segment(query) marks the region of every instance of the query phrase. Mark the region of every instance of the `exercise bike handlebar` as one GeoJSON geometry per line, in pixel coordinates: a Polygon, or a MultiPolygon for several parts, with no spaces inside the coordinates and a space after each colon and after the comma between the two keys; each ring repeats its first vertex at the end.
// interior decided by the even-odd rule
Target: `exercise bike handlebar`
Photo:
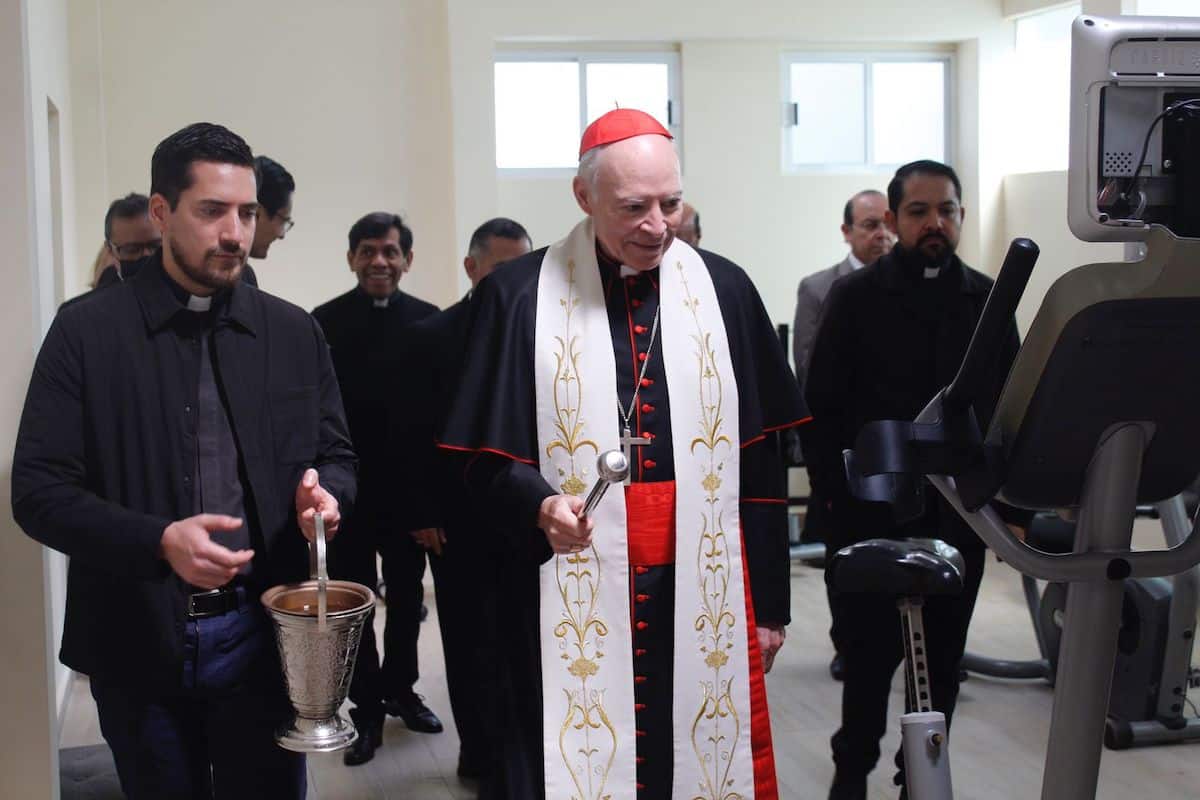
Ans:
{"type": "Polygon", "coordinates": [[[1183,573],[1200,563],[1200,514],[1193,522],[1191,530],[1185,540],[1176,546],[1161,550],[1108,552],[1100,551],[1064,554],[1049,554],[1031,547],[1017,538],[989,504],[975,512],[968,511],[963,505],[952,478],[941,475],[926,475],[929,480],[997,556],[1020,572],[1042,580],[1061,582],[1078,581],[1118,580],[1128,577],[1158,577],[1183,573]]]}
{"type": "Polygon", "coordinates": [[[995,357],[1006,335],[1040,252],[1038,246],[1029,238],[1017,238],[1012,241],[988,298],[957,375],[945,392],[942,407],[946,415],[954,415],[964,411],[973,402],[986,376],[990,373],[995,357]]]}

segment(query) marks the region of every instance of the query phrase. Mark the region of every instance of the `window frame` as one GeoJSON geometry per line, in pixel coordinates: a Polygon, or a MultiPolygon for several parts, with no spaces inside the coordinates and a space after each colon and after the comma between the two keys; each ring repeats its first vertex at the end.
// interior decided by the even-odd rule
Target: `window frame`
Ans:
{"type": "MultiPolygon", "coordinates": [[[[581,135],[587,124],[587,65],[593,63],[666,64],[668,71],[668,111],[670,122],[667,126],[673,137],[682,166],[683,138],[682,119],[681,62],[679,49],[633,49],[629,50],[603,49],[594,50],[556,48],[552,49],[510,49],[498,50],[494,53],[492,75],[492,110],[495,115],[495,65],[504,62],[576,62],[579,85],[579,114],[581,135]]],[[[577,171],[576,166],[542,167],[501,167],[495,164],[497,158],[495,133],[493,129],[493,163],[499,178],[529,178],[574,176],[577,171]]]]}
{"type": "Polygon", "coordinates": [[[955,52],[943,49],[921,50],[788,50],[781,55],[781,85],[782,117],[780,150],[782,173],[787,175],[834,174],[888,174],[902,164],[874,162],[875,143],[873,98],[874,84],[872,65],[879,63],[942,63],[944,67],[943,107],[944,111],[944,163],[954,164],[956,149],[954,145],[957,138],[956,69],[955,52]],[[863,110],[865,158],[862,162],[834,162],[826,163],[796,162],[792,150],[791,128],[795,127],[792,96],[791,66],[800,63],[853,63],[863,65],[864,77],[863,110]]]}

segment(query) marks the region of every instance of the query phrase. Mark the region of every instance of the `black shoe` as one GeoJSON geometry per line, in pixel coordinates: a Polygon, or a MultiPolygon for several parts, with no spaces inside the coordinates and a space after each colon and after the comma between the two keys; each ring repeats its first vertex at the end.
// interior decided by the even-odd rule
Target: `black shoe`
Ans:
{"type": "Polygon", "coordinates": [[[867,800],[867,782],[866,777],[847,777],[836,774],[828,796],[829,800],[867,800]]]}
{"type": "Polygon", "coordinates": [[[844,681],[845,669],[844,660],[841,654],[835,654],[829,665],[829,671],[832,678],[836,681],[844,681]]]}
{"type": "Polygon", "coordinates": [[[344,752],[343,761],[346,766],[355,766],[364,764],[373,759],[376,750],[381,744],[382,730],[375,731],[360,729],[359,738],[344,752]]]}
{"type": "Polygon", "coordinates": [[[480,780],[483,776],[483,765],[475,756],[467,752],[460,750],[457,769],[457,775],[462,778],[473,780],[480,780]]]}
{"type": "Polygon", "coordinates": [[[423,699],[415,693],[410,693],[406,698],[384,701],[384,706],[387,714],[400,717],[410,730],[426,733],[439,733],[443,731],[443,725],[437,716],[423,703],[423,699]]]}

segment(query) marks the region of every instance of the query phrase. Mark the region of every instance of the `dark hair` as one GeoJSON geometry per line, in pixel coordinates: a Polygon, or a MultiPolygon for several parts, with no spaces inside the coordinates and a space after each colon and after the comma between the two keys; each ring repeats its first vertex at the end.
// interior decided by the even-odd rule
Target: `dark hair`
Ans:
{"type": "Polygon", "coordinates": [[[172,134],[158,144],[152,156],[151,171],[151,194],[160,194],[166,198],[171,208],[176,208],[181,194],[192,185],[191,164],[198,161],[247,167],[253,169],[255,165],[252,151],[244,139],[221,125],[210,123],[194,123],[172,134]]]}
{"type": "Polygon", "coordinates": [[[374,212],[364,216],[354,223],[349,232],[349,247],[350,253],[356,251],[359,241],[370,238],[383,238],[387,236],[389,231],[394,228],[398,230],[401,250],[406,258],[411,254],[413,243],[413,232],[405,224],[400,216],[389,212],[374,212]]]}
{"type": "Polygon", "coordinates": [[[149,205],[149,198],[145,195],[139,193],[131,192],[124,197],[114,200],[107,209],[104,219],[104,239],[110,242],[112,234],[112,219],[130,219],[142,217],[148,215],[149,205]]]}
{"type": "Polygon", "coordinates": [[[260,155],[253,160],[258,177],[257,201],[269,217],[275,216],[287,203],[295,189],[295,183],[292,175],[278,162],[266,156],[260,155]]]}
{"type": "Polygon", "coordinates": [[[888,185],[887,194],[889,208],[893,214],[897,214],[904,195],[904,185],[909,177],[919,174],[945,177],[951,181],[955,190],[956,197],[961,204],[962,194],[961,183],[955,171],[950,167],[942,163],[931,160],[918,160],[904,165],[899,168],[888,185]]]}
{"type": "Polygon", "coordinates": [[[530,236],[524,227],[512,219],[501,217],[497,217],[489,220],[478,227],[472,235],[469,244],[468,253],[473,256],[478,253],[486,247],[490,238],[497,237],[517,241],[523,240],[532,244],[530,236]]]}
{"type": "Polygon", "coordinates": [[[853,217],[853,205],[858,199],[868,196],[875,196],[884,197],[883,193],[874,189],[863,190],[853,195],[846,203],[844,208],[843,217],[844,224],[848,227],[852,226],[854,222],[853,217]]]}

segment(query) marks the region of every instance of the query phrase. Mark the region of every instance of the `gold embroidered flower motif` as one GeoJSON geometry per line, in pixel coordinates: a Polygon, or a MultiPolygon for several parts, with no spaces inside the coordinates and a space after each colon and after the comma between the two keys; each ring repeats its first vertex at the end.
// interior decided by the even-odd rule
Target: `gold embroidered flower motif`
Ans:
{"type": "Polygon", "coordinates": [[[726,664],[730,658],[722,651],[714,651],[707,656],[705,660],[706,665],[712,669],[718,669],[726,664]]]}
{"type": "Polygon", "coordinates": [[[713,472],[708,472],[702,482],[702,487],[710,493],[715,493],[720,487],[722,483],[720,478],[713,472]]]}
{"type": "Polygon", "coordinates": [[[585,490],[586,486],[584,482],[576,475],[572,475],[561,483],[561,488],[564,493],[569,495],[578,496],[585,490]]]}
{"type": "Polygon", "coordinates": [[[593,661],[587,658],[579,657],[568,667],[568,672],[577,678],[582,679],[596,675],[598,672],[598,665],[593,661]]]}

